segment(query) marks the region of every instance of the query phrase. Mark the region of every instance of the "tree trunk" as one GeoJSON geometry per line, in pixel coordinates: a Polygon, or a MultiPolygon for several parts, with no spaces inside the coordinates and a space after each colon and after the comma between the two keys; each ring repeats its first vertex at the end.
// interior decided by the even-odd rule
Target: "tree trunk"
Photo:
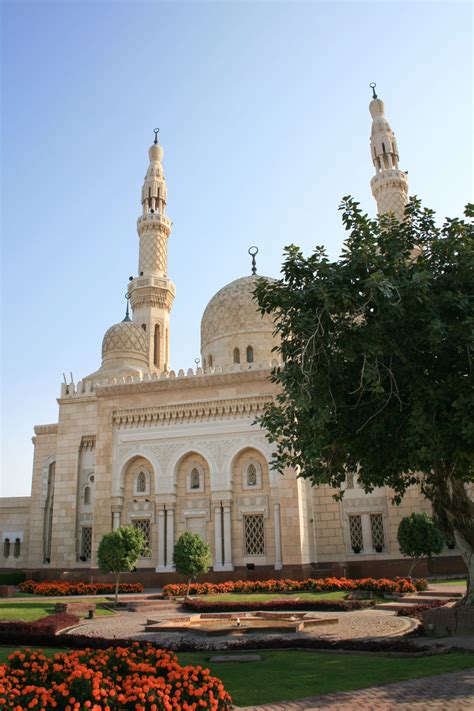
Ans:
{"type": "Polygon", "coordinates": [[[119,581],[120,574],[120,572],[116,574],[115,589],[115,593],[114,608],[116,608],[118,604],[119,581]]]}
{"type": "MultiPolygon", "coordinates": [[[[445,472],[435,472],[434,482],[423,488],[424,492],[432,502],[436,513],[440,515],[441,521],[447,520],[454,534],[455,539],[467,568],[468,577],[467,582],[467,594],[463,601],[465,605],[474,606],[474,503],[467,491],[465,483],[445,472]]],[[[471,487],[471,497],[473,492],[471,487]]]]}
{"type": "Polygon", "coordinates": [[[411,578],[412,576],[412,572],[418,560],[418,558],[414,558],[412,561],[408,574],[408,578],[411,578]]]}
{"type": "Polygon", "coordinates": [[[186,597],[190,596],[189,595],[190,588],[191,584],[191,580],[193,579],[189,578],[188,580],[188,584],[186,593],[186,597]]]}

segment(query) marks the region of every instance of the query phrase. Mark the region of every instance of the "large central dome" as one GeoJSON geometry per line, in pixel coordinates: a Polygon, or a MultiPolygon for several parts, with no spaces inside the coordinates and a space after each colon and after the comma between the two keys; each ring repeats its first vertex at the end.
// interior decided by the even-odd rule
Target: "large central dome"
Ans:
{"type": "Polygon", "coordinates": [[[273,337],[274,325],[270,315],[261,316],[253,296],[258,277],[253,275],[235,280],[220,289],[211,299],[204,312],[201,323],[201,355],[204,368],[219,366],[223,367],[238,363],[269,361],[276,357],[271,351],[278,341],[273,337]]]}

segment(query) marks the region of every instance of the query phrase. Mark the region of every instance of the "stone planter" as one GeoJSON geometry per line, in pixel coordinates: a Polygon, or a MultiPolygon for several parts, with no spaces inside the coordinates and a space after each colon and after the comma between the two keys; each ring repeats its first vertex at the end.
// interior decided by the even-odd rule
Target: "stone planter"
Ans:
{"type": "Polygon", "coordinates": [[[440,637],[457,635],[464,636],[470,636],[474,635],[474,607],[451,607],[443,606],[422,612],[422,620],[426,634],[433,637],[440,637]]]}

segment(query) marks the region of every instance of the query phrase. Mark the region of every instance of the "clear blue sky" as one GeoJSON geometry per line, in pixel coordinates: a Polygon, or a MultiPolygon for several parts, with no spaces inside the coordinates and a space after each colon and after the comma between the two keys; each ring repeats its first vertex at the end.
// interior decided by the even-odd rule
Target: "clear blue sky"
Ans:
{"type": "Polygon", "coordinates": [[[127,276],[137,273],[138,245],[135,223],[140,213],[139,195],[154,127],[159,125],[168,189],[168,215],[175,222],[169,244],[169,273],[178,288],[171,323],[172,368],[190,368],[199,353],[199,320],[209,299],[222,285],[249,272],[248,246],[259,245],[258,273],[278,276],[283,246],[294,242],[308,252],[323,242],[336,258],[344,237],[337,208],[342,195],[353,194],[371,214],[375,210],[368,183],[373,173],[369,151],[369,82],[375,81],[398,141],[402,168],[409,171],[410,193],[418,195],[442,217],[460,215],[472,192],[472,9],[468,2],[139,2],[7,2],[2,3],[3,58],[3,309],[2,314],[3,494],[29,495],[33,450],[30,440],[34,424],[56,422],[61,373],[72,371],[76,381],[99,367],[102,334],[123,317],[127,276]]]}

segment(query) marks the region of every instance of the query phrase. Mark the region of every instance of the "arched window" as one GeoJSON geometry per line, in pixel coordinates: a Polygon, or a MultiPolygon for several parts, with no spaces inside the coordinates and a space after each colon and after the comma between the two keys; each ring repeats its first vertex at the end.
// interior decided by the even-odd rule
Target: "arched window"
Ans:
{"type": "Polygon", "coordinates": [[[254,359],[254,354],[253,347],[249,345],[246,350],[246,357],[247,363],[253,363],[254,359]]]}
{"type": "Polygon", "coordinates": [[[208,357],[209,367],[212,368],[213,366],[213,357],[210,353],[208,357]]]}
{"type": "Polygon", "coordinates": [[[235,347],[233,351],[233,360],[234,364],[240,364],[240,352],[239,348],[235,347]]]}
{"type": "Polygon", "coordinates": [[[247,486],[256,486],[257,484],[257,471],[255,465],[252,463],[248,466],[247,471],[247,486]]]}
{"type": "Polygon", "coordinates": [[[3,553],[5,558],[8,558],[10,555],[10,540],[9,538],[5,538],[4,543],[4,548],[3,553]]]}
{"type": "Polygon", "coordinates": [[[195,467],[191,470],[190,477],[190,489],[200,489],[200,474],[199,470],[195,467]]]}
{"type": "Polygon", "coordinates": [[[147,487],[147,480],[145,472],[141,471],[140,471],[137,477],[136,485],[136,489],[137,493],[146,493],[147,487]]]}
{"type": "Polygon", "coordinates": [[[20,557],[21,549],[21,542],[20,538],[17,537],[15,540],[14,547],[14,556],[15,558],[19,558],[20,557]]]}
{"type": "Polygon", "coordinates": [[[141,328],[144,329],[142,330],[146,332],[146,324],[142,323],[144,324],[141,324],[141,328]]]}
{"type": "Polygon", "coordinates": [[[160,367],[160,326],[156,323],[154,333],[154,358],[153,362],[155,367],[160,367]]]}
{"type": "Polygon", "coordinates": [[[83,499],[85,505],[89,505],[91,502],[91,493],[89,485],[84,488],[84,492],[83,499]]]}

